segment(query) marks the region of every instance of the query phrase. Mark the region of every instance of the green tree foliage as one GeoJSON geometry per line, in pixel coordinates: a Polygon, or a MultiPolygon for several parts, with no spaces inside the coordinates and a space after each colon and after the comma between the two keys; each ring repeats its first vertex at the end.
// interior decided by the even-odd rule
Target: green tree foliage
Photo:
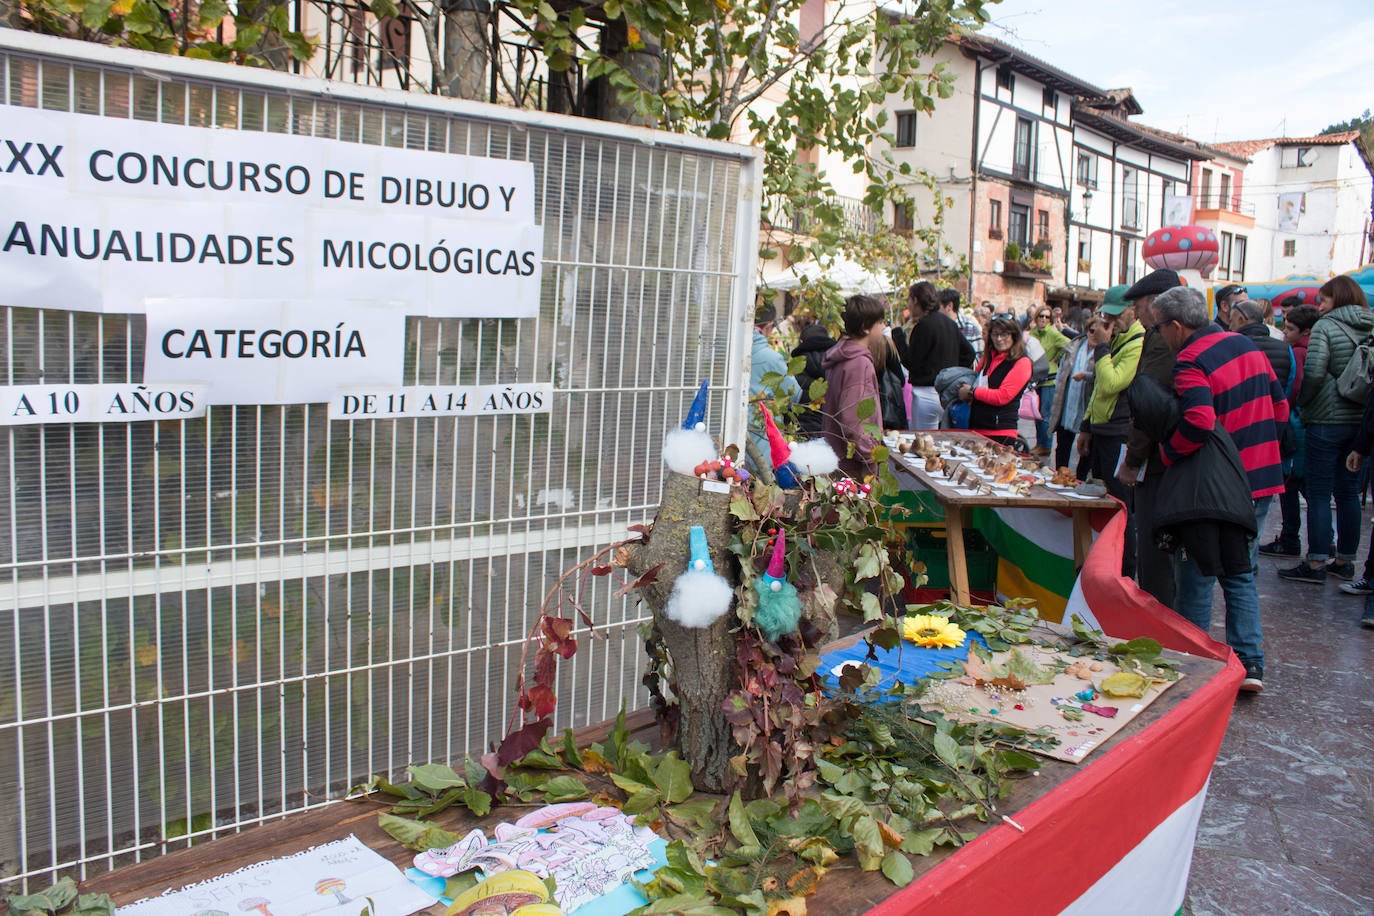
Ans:
{"type": "MultiPolygon", "coordinates": [[[[9,0],[9,24],[22,29],[85,41],[247,65],[283,68],[292,60],[307,61],[314,53],[316,42],[291,28],[289,5],[283,0],[240,0],[233,8],[224,0],[9,0]]],[[[389,0],[379,0],[389,9],[389,0]]]]}
{"type": "Polygon", "coordinates": [[[1359,116],[1348,120],[1330,125],[1321,131],[1321,135],[1341,133],[1353,130],[1360,132],[1360,143],[1367,155],[1374,155],[1374,119],[1368,107],[1359,116]]]}
{"type": "MultiPolygon", "coordinates": [[[[600,8],[610,22],[622,22],[631,48],[662,48],[660,80],[647,86],[616,58],[593,48],[578,57],[588,77],[606,80],[627,107],[669,130],[720,139],[746,139],[764,152],[764,200],[783,201],[802,227],[801,249],[792,252],[822,261],[839,250],[892,276],[897,289],[916,278],[949,251],[942,236],[943,212],[948,203],[930,175],[919,174],[890,155],[894,140],[884,104],[900,99],[900,108],[929,113],[955,90],[953,74],[930,58],[948,37],[986,24],[991,0],[935,0],[905,4],[906,15],[853,3],[827,3],[825,21],[804,32],[798,26],[803,0],[660,0],[631,4],[608,0],[600,8]],[[815,166],[813,151],[838,156],[865,181],[864,203],[879,214],[895,203],[914,211],[913,191],[929,203],[926,224],[905,237],[884,229],[855,233],[829,175],[815,166]]],[[[584,20],[578,13],[564,14],[542,0],[518,0],[515,4],[532,25],[532,36],[546,51],[550,68],[570,66],[577,49],[576,33],[584,20]]],[[[811,291],[822,314],[840,301],[834,290],[811,291]]]]}

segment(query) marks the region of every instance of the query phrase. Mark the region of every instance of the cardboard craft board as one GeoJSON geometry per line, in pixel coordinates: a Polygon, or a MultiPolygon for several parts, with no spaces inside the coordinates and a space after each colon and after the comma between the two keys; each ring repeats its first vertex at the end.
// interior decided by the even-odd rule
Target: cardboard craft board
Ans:
{"type": "Polygon", "coordinates": [[[654,871],[666,864],[666,841],[616,808],[599,806],[588,801],[552,804],[526,814],[514,823],[501,822],[493,827],[491,838],[482,829],[474,829],[452,846],[428,850],[417,855],[405,875],[425,891],[447,903],[453,903],[445,891],[448,877],[476,868],[487,878],[516,867],[542,878],[555,879],[554,901],[570,916],[621,916],[646,905],[648,901],[634,887],[631,880],[651,881],[654,871]]]}
{"type": "Polygon", "coordinates": [[[318,913],[358,916],[365,911],[372,916],[408,916],[432,905],[436,899],[409,882],[397,867],[351,835],[345,839],[329,842],[289,857],[266,860],[183,889],[118,908],[116,916],[184,916],[196,914],[252,912],[279,916],[318,913]]]}
{"type": "MultiPolygon", "coordinates": [[[[1093,671],[1091,682],[1060,671],[1050,684],[1030,684],[1022,691],[963,683],[956,679],[936,679],[919,702],[928,708],[938,708],[945,717],[962,722],[983,720],[1050,735],[1056,742],[1052,747],[1032,748],[1033,752],[1069,763],[1079,763],[1143,711],[1175,682],[1152,683],[1142,697],[1113,698],[1098,693],[1087,705],[1103,709],[1116,709],[1115,715],[1110,717],[1082,709],[1086,702],[1076,694],[1097,687],[1107,677],[1123,670],[1109,660],[1102,660],[1100,671],[1093,671]],[[1060,710],[1067,708],[1083,712],[1080,721],[1068,720],[1060,710]]],[[[961,663],[968,657],[968,640],[963,647],[948,649],[925,649],[906,643],[892,650],[877,650],[877,660],[867,662],[876,665],[884,675],[878,689],[889,687],[897,681],[909,684],[942,669],[941,662],[961,663]]],[[[1017,651],[1041,668],[1084,660],[1055,647],[1036,645],[1017,646],[1017,651]]],[[[861,643],[822,656],[822,670],[834,680],[843,664],[863,661],[868,648],[861,643]]],[[[992,652],[994,664],[1006,665],[1013,651],[992,652]]]]}

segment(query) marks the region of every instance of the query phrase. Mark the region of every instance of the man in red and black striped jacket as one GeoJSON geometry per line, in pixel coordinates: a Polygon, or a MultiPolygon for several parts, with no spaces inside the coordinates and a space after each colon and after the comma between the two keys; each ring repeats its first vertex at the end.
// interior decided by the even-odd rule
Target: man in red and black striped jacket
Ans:
{"type": "MultiPolygon", "coordinates": [[[[1160,447],[1167,466],[1196,451],[1218,422],[1227,430],[1236,445],[1250,481],[1253,497],[1257,499],[1283,492],[1284,486],[1277,424],[1287,424],[1290,406],[1267,358],[1246,336],[1221,330],[1209,322],[1199,329],[1190,329],[1174,319],[1172,329],[1160,328],[1168,340],[1181,342],[1174,370],[1174,386],[1180,400],[1180,422],[1172,437],[1160,447]]],[[[1171,319],[1162,319],[1161,324],[1168,325],[1171,319]]]]}
{"type": "Polygon", "coordinates": [[[1173,377],[1180,413],[1177,429],[1159,448],[1164,465],[1171,466],[1199,450],[1219,424],[1235,443],[1250,485],[1258,534],[1250,544],[1250,569],[1243,575],[1204,576],[1188,556],[1176,558],[1176,611],[1206,630],[1210,621],[1213,583],[1220,580],[1227,608],[1226,639],[1247,669],[1241,689],[1254,693],[1263,689],[1263,654],[1257,591],[1254,580],[1258,546],[1273,495],[1284,491],[1280,446],[1281,425],[1286,426],[1290,412],[1287,397],[1267,358],[1243,335],[1221,330],[1209,320],[1202,293],[1190,288],[1177,288],[1160,295],[1153,304],[1156,329],[1177,354],[1173,377]]]}

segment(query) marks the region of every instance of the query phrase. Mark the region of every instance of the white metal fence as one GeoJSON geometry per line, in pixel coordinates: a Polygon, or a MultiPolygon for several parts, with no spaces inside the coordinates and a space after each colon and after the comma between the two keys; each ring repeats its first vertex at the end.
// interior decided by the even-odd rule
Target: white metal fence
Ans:
{"type": "MultiPolygon", "coordinates": [[[[747,150],[633,129],[312,81],[69,43],[0,29],[0,139],[7,105],[532,161],[546,254],[539,318],[519,320],[407,319],[406,385],[554,382],[551,414],[329,422],[324,405],[213,407],[199,420],[5,427],[0,443],[0,889],[99,871],[334,799],[372,774],[481,751],[501,736],[512,711],[520,645],[557,573],[653,513],[663,479],[658,449],[664,430],[681,421],[700,378],[712,380],[712,418],[734,442],[743,428],[743,381],[758,208],[756,161],[747,150]]],[[[7,307],[0,289],[1,385],[140,381],[145,328],[142,317],[7,307]]],[[[582,726],[643,703],[640,612],[599,579],[589,600],[604,641],[588,641],[563,668],[557,726],[582,726]]]]}

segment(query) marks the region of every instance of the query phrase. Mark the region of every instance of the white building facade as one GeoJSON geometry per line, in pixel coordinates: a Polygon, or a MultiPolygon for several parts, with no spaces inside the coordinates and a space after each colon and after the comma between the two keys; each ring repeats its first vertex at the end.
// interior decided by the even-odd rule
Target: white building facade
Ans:
{"type": "Polygon", "coordinates": [[[1100,301],[1102,291],[1114,285],[1133,283],[1149,269],[1141,256],[1146,235],[1166,225],[1187,220],[1186,210],[1181,220],[1166,209],[1170,198],[1188,195],[1193,163],[1213,155],[1188,139],[1131,122],[1129,118],[1142,110],[1128,90],[1116,90],[1107,103],[1084,100],[1075,105],[1073,138],[1074,170],[1068,234],[1070,256],[1066,264],[1067,285],[1054,299],[1100,301]]]}
{"type": "Polygon", "coordinates": [[[1253,209],[1253,230],[1248,242],[1244,277],[1231,276],[1233,280],[1268,281],[1299,274],[1323,278],[1357,269],[1374,258],[1371,252],[1371,220],[1374,210],[1374,167],[1360,145],[1357,131],[1303,138],[1283,138],[1216,144],[1221,151],[1245,161],[1241,190],[1241,206],[1253,209]]]}
{"type": "MultiPolygon", "coordinates": [[[[904,110],[898,97],[888,101],[888,114],[897,141],[890,150],[896,162],[934,174],[939,192],[946,199],[944,236],[954,258],[967,257],[972,273],[965,291],[972,302],[989,301],[996,309],[1020,312],[1046,297],[1047,291],[1064,283],[1067,246],[1068,207],[1073,169],[1073,100],[1078,97],[1106,98],[1104,91],[999,41],[981,36],[967,36],[946,43],[931,62],[943,64],[956,78],[953,97],[939,101],[932,113],[904,110]]],[[[889,215],[898,230],[916,227],[934,211],[928,191],[914,186],[914,213],[898,208],[889,215]]]]}

